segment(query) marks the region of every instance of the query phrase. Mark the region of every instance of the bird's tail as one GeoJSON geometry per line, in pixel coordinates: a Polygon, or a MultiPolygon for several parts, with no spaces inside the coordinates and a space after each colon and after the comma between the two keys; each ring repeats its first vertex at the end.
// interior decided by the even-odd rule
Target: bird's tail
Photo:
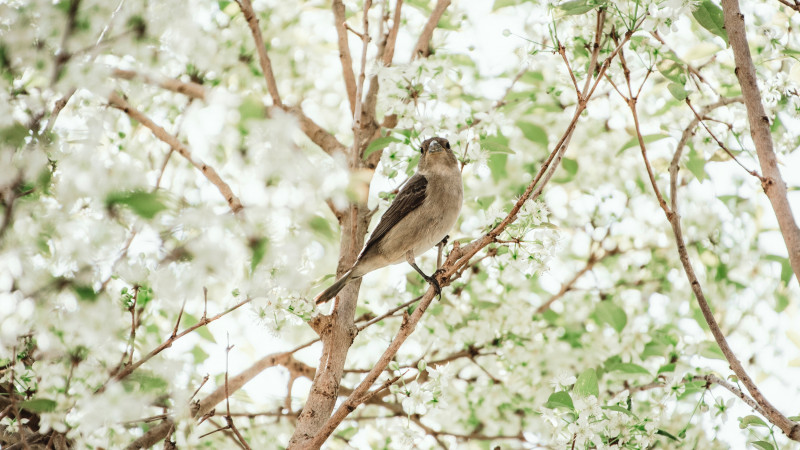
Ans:
{"type": "Polygon", "coordinates": [[[315,299],[316,304],[321,304],[326,302],[335,297],[346,285],[352,278],[353,269],[351,269],[342,276],[341,278],[336,281],[328,288],[317,296],[315,299]]]}

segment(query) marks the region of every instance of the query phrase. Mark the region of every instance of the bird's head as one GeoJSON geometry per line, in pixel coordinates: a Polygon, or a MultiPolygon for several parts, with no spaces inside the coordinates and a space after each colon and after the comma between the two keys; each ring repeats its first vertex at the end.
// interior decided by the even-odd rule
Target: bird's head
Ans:
{"type": "Polygon", "coordinates": [[[419,163],[419,170],[422,174],[451,169],[458,167],[458,162],[452,151],[448,140],[440,137],[435,137],[424,140],[420,147],[421,155],[419,163]]]}

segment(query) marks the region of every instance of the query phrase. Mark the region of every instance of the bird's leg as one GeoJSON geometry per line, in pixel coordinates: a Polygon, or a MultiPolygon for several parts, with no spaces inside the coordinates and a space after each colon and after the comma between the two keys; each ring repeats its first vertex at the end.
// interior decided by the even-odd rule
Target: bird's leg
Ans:
{"type": "Polygon", "coordinates": [[[437,264],[437,272],[441,267],[442,263],[443,251],[444,246],[448,243],[449,235],[446,235],[442,240],[441,242],[437,244],[438,249],[437,264]]]}
{"type": "Polygon", "coordinates": [[[416,264],[414,255],[412,251],[408,251],[405,256],[408,263],[429,283],[433,286],[436,292],[437,296],[441,297],[441,288],[437,280],[433,277],[426,275],[416,264]]]}

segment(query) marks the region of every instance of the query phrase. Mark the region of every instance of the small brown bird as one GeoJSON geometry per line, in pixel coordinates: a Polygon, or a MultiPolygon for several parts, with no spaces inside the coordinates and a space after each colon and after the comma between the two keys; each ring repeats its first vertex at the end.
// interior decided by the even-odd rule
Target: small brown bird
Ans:
{"type": "Polygon", "coordinates": [[[377,269],[406,261],[435,288],[437,294],[441,296],[441,289],[435,278],[427,275],[417,266],[415,258],[444,240],[458,218],[463,200],[462,180],[458,162],[447,140],[438,136],[424,141],[420,147],[421,155],[416,174],[406,182],[374,230],[354,265],[339,279],[315,298],[317,304],[323,303],[335,297],[349,282],[377,269]]]}

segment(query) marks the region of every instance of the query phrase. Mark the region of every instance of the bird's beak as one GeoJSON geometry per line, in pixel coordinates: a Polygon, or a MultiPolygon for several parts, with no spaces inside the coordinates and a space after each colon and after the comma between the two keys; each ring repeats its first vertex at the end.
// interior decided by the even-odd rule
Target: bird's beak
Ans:
{"type": "Polygon", "coordinates": [[[433,141],[429,146],[429,150],[428,148],[429,153],[434,153],[439,152],[444,150],[444,149],[441,144],[437,141],[433,141]]]}

